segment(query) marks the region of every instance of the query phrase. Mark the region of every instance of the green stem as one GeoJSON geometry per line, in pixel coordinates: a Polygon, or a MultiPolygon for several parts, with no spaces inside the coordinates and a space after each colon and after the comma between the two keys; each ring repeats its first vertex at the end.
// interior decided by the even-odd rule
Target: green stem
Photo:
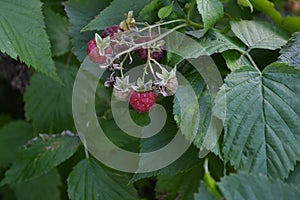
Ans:
{"type": "MultiPolygon", "coordinates": [[[[149,67],[153,76],[155,81],[157,81],[157,78],[153,69],[151,62],[149,62],[149,67]]],[[[151,57],[151,59],[152,59],[152,58],[151,57]]]]}
{"type": "Polygon", "coordinates": [[[143,83],[145,83],[145,76],[147,73],[147,69],[150,63],[151,56],[150,52],[150,48],[148,46],[147,53],[147,60],[146,65],[143,72],[142,79],[143,83]]]}
{"type": "Polygon", "coordinates": [[[198,23],[191,21],[193,20],[188,20],[187,23],[188,25],[198,28],[204,28],[204,26],[198,23]]]}
{"type": "Polygon", "coordinates": [[[190,16],[192,11],[196,4],[196,1],[194,0],[191,4],[188,11],[187,15],[187,19],[190,20],[190,16]]]}
{"type": "Polygon", "coordinates": [[[150,60],[154,62],[154,63],[160,67],[160,69],[164,70],[162,69],[164,68],[160,65],[161,64],[154,59],[152,57],[150,60]]]}
{"type": "Polygon", "coordinates": [[[153,25],[149,25],[146,27],[140,30],[139,31],[141,32],[146,30],[149,29],[161,26],[166,25],[173,23],[180,22],[186,22],[186,20],[184,19],[175,19],[177,20],[173,20],[159,23],[153,25]]]}
{"type": "Polygon", "coordinates": [[[187,13],[186,23],[190,26],[192,26],[198,28],[203,28],[203,25],[200,24],[195,22],[190,19],[191,14],[196,4],[196,1],[194,0],[191,4],[187,13]]]}
{"type": "Polygon", "coordinates": [[[85,144],[84,145],[84,149],[86,158],[89,159],[89,154],[85,144]]]}
{"type": "Polygon", "coordinates": [[[261,74],[261,72],[256,64],[249,53],[247,53],[245,54],[247,58],[248,58],[251,63],[260,74],[261,74]]]}
{"type": "Polygon", "coordinates": [[[123,69],[123,65],[125,61],[129,55],[131,53],[127,53],[124,58],[120,64],[120,71],[122,79],[124,79],[123,69]]]}

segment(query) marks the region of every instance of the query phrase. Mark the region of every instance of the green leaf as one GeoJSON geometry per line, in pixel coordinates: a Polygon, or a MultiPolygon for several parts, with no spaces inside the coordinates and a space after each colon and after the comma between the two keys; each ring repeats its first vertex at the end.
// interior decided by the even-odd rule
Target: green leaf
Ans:
{"type": "Polygon", "coordinates": [[[0,114],[0,128],[1,128],[5,125],[12,120],[10,115],[8,114],[0,114]]]}
{"type": "Polygon", "coordinates": [[[200,39],[205,33],[204,29],[198,29],[200,30],[191,31],[187,31],[185,32],[186,34],[194,37],[198,39],[200,39]]]}
{"type": "Polygon", "coordinates": [[[287,180],[288,183],[293,183],[291,184],[299,185],[300,187],[300,162],[298,162],[294,169],[289,175],[288,179],[287,180]]]}
{"type": "MultiPolygon", "coordinates": [[[[140,143],[139,138],[129,136],[126,132],[122,131],[121,128],[119,128],[115,121],[111,120],[103,119],[98,121],[101,125],[101,127],[106,135],[109,139],[109,140],[115,144],[119,147],[128,151],[134,152],[138,152],[139,150],[139,145],[140,143]]],[[[136,119],[140,120],[144,117],[140,115],[141,116],[135,116],[134,119],[136,119]]]]}
{"type": "Polygon", "coordinates": [[[93,37],[94,39],[95,33],[91,32],[80,33],[81,29],[89,23],[94,17],[96,15],[107,6],[109,5],[110,0],[79,0],[81,1],[75,0],[70,0],[65,4],[65,10],[67,14],[71,24],[70,31],[71,38],[73,46],[72,50],[74,54],[75,54],[79,61],[83,61],[87,54],[86,52],[87,44],[93,37]]]}
{"type": "Polygon", "coordinates": [[[31,77],[30,84],[26,89],[24,96],[25,106],[25,115],[27,120],[31,121],[34,127],[36,132],[45,132],[47,133],[60,132],[66,129],[74,130],[74,123],[72,113],[72,95],[73,85],[75,78],[77,69],[74,67],[68,67],[58,63],[58,66],[57,70],[62,81],[63,80],[64,86],[43,75],[38,73],[36,73],[31,77]]]}
{"type": "Polygon", "coordinates": [[[224,13],[223,7],[222,3],[218,0],[197,0],[197,6],[198,10],[202,17],[204,24],[204,28],[206,31],[213,27],[216,22],[223,17],[224,13]]]}
{"type": "Polygon", "coordinates": [[[182,132],[187,140],[193,141],[195,132],[198,138],[202,131],[201,127],[203,127],[203,121],[200,122],[200,119],[204,119],[202,115],[200,115],[204,113],[197,113],[202,105],[199,105],[200,101],[200,97],[205,87],[205,83],[200,74],[195,70],[194,72],[189,74],[186,78],[188,83],[179,83],[180,87],[177,88],[175,99],[174,97],[173,110],[174,118],[179,126],[182,132]],[[192,94],[191,89],[193,89],[194,93],[194,97],[192,98],[188,97],[192,94]]]}
{"type": "Polygon", "coordinates": [[[267,200],[272,200],[293,199],[298,199],[300,195],[300,190],[293,185],[290,185],[278,180],[270,180],[263,176],[254,176],[243,174],[234,174],[229,176],[224,177],[218,185],[224,195],[225,199],[230,199],[249,200],[247,199],[260,200],[262,199],[267,200]]]}
{"type": "Polygon", "coordinates": [[[237,170],[258,174],[259,173],[278,178],[286,178],[290,170],[292,170],[297,160],[300,160],[300,149],[299,145],[300,141],[299,129],[300,115],[300,83],[300,71],[284,64],[278,63],[274,63],[265,68],[261,74],[252,67],[244,67],[231,73],[225,80],[225,84],[222,87],[216,100],[216,108],[223,107],[223,115],[221,108],[217,109],[220,115],[225,118],[224,127],[225,131],[223,149],[222,149],[225,161],[229,161],[237,170]]]}
{"type": "Polygon", "coordinates": [[[68,194],[70,199],[83,200],[93,200],[91,199],[103,200],[136,199],[136,193],[134,188],[132,185],[128,185],[128,178],[124,176],[110,171],[100,166],[93,158],[89,158],[81,161],[82,162],[78,163],[70,174],[68,180],[68,194]]]}
{"type": "Polygon", "coordinates": [[[247,58],[243,55],[236,51],[229,50],[222,53],[222,55],[226,62],[228,68],[232,71],[234,71],[241,68],[241,67],[246,65],[251,66],[251,64],[247,58]]]}
{"type": "Polygon", "coordinates": [[[0,187],[0,192],[1,200],[16,200],[16,198],[13,190],[7,185],[7,186],[0,187]]]}
{"type": "Polygon", "coordinates": [[[66,18],[46,7],[43,8],[43,9],[45,17],[46,29],[47,32],[49,36],[52,48],[52,53],[54,56],[58,56],[62,55],[70,50],[71,45],[68,31],[69,29],[69,23],[66,18]]]}
{"type": "Polygon", "coordinates": [[[164,19],[168,17],[172,12],[173,8],[173,3],[174,3],[173,1],[170,5],[160,8],[158,12],[158,16],[160,19],[164,19]]]}
{"type": "Polygon", "coordinates": [[[183,33],[176,31],[166,37],[166,46],[167,52],[174,53],[179,56],[186,59],[189,58],[198,58],[198,57],[203,55],[207,55],[207,54],[206,50],[202,44],[203,43],[198,43],[197,41],[190,37],[185,36],[183,33]]]}
{"type": "Polygon", "coordinates": [[[149,4],[145,5],[141,10],[138,17],[139,20],[137,21],[146,21],[151,24],[155,23],[155,22],[159,21],[159,19],[157,15],[158,12],[161,7],[166,6],[170,4],[170,0],[152,0],[149,4]]]}
{"type": "MultiPolygon", "coordinates": [[[[196,110],[200,110],[200,117],[197,131],[196,135],[194,139],[194,144],[199,148],[201,147],[209,125],[211,113],[210,111],[211,105],[210,98],[209,94],[207,90],[205,90],[206,85],[201,75],[198,71],[193,71],[186,76],[187,81],[189,82],[193,89],[195,93],[196,97],[198,101],[194,106],[190,101],[189,102],[190,98],[181,98],[184,100],[180,102],[177,98],[174,98],[173,113],[177,123],[180,127],[183,133],[191,133],[190,128],[195,126],[190,118],[185,115],[192,115],[191,114],[185,113],[181,113],[183,109],[181,108],[184,107],[193,106],[197,107],[196,110]],[[186,117],[181,117],[183,114],[186,117]]],[[[177,95],[184,96],[188,88],[183,86],[177,91],[177,95]]],[[[193,137],[193,135],[187,135],[186,137],[187,139],[193,137]]]]}
{"type": "Polygon", "coordinates": [[[61,183],[60,176],[57,170],[53,170],[48,173],[35,179],[22,183],[20,183],[14,186],[15,190],[15,193],[18,200],[36,200],[40,199],[47,200],[60,199],[60,189],[61,183]]]}
{"type": "Polygon", "coordinates": [[[143,7],[149,3],[150,3],[150,0],[137,1],[119,0],[114,0],[109,6],[102,11],[86,26],[82,29],[82,31],[103,30],[108,27],[115,24],[119,24],[123,19],[124,21],[124,14],[126,14],[131,10],[133,11],[134,15],[136,15],[140,12],[143,7]]]}
{"type": "Polygon", "coordinates": [[[208,187],[205,182],[201,181],[200,186],[198,190],[198,193],[195,193],[194,196],[194,200],[218,200],[218,198],[213,195],[209,190],[208,187]]]}
{"type": "Polygon", "coordinates": [[[232,31],[233,31],[236,36],[245,44],[251,49],[256,49],[254,48],[263,49],[267,49],[274,50],[279,48],[285,44],[287,42],[288,36],[287,34],[278,28],[274,26],[269,23],[260,21],[249,21],[243,20],[245,21],[240,21],[230,22],[232,31]]]}
{"type": "Polygon", "coordinates": [[[280,12],[275,9],[274,3],[273,3],[268,0],[249,0],[253,7],[259,11],[264,13],[272,19],[276,24],[280,25],[282,21],[282,17],[280,13],[280,12]]]}
{"type": "Polygon", "coordinates": [[[237,0],[237,3],[241,6],[248,7],[252,10],[250,11],[253,12],[253,7],[250,1],[248,0],[237,0]]]}
{"type": "Polygon", "coordinates": [[[28,181],[47,173],[67,159],[73,155],[76,151],[80,143],[79,138],[73,134],[69,132],[64,132],[59,135],[51,135],[41,134],[40,136],[33,139],[25,146],[18,151],[15,163],[12,166],[5,174],[5,177],[2,181],[0,185],[18,183],[28,181]]]}
{"type": "Polygon", "coordinates": [[[50,43],[46,32],[41,9],[42,5],[39,0],[30,0],[26,1],[20,0],[2,0],[0,3],[0,50],[8,54],[15,59],[18,57],[29,66],[56,80],[60,80],[57,76],[54,63],[51,57],[50,43]]]}
{"type": "MultiPolygon", "coordinates": [[[[200,160],[198,156],[198,151],[192,144],[177,160],[167,166],[155,171],[144,173],[136,173],[130,181],[134,182],[141,179],[161,174],[175,174],[179,172],[183,172],[188,170],[192,168],[196,165],[199,164],[200,160]]],[[[169,144],[177,133],[178,129],[176,123],[173,119],[173,115],[169,112],[166,120],[165,125],[160,131],[160,132],[149,138],[142,138],[140,146],[141,146],[140,151],[143,152],[152,152],[162,148],[169,144]]],[[[140,161],[139,166],[145,168],[152,162],[158,162],[162,158],[152,160],[146,156],[145,157],[141,157],[140,161]]],[[[166,109],[166,110],[170,111],[171,109],[172,103],[169,99],[162,102],[166,109]]]]}
{"type": "Polygon", "coordinates": [[[157,199],[160,199],[161,196],[166,196],[165,200],[173,200],[177,198],[175,197],[178,197],[183,200],[187,200],[192,199],[194,192],[196,192],[200,182],[200,180],[203,175],[203,169],[202,164],[196,166],[187,172],[179,173],[173,176],[169,175],[160,175],[157,177],[157,181],[155,189],[155,191],[157,199]]]}
{"type": "Polygon", "coordinates": [[[287,45],[280,51],[281,54],[279,58],[280,61],[285,63],[288,65],[295,66],[299,68],[300,68],[300,32],[296,33],[295,33],[292,38],[288,41],[287,45]]]}
{"type": "Polygon", "coordinates": [[[200,39],[200,43],[208,54],[210,55],[216,53],[221,53],[228,50],[234,50],[243,51],[244,47],[242,43],[239,42],[236,38],[232,38],[222,34],[220,32],[213,30],[209,30],[206,34],[205,36],[200,39]]]}
{"type": "MultiPolygon", "coordinates": [[[[136,173],[130,181],[131,182],[135,182],[144,178],[153,177],[153,176],[166,174],[173,175],[178,173],[187,171],[194,167],[195,165],[199,164],[200,160],[198,156],[198,149],[193,146],[191,146],[181,157],[174,162],[167,166],[161,169],[154,171],[146,173],[136,173]]],[[[147,150],[149,149],[148,153],[149,152],[151,152],[151,147],[148,146],[153,145],[155,148],[156,146],[155,151],[159,145],[161,148],[162,144],[166,145],[164,141],[170,141],[173,137],[168,139],[168,140],[164,137],[161,138],[163,139],[157,139],[153,140],[147,144],[147,150]]],[[[141,163],[142,166],[145,162],[146,163],[152,162],[148,160],[143,163],[141,163]]]]}
{"type": "Polygon", "coordinates": [[[0,129],[0,153],[1,151],[0,158],[0,166],[7,166],[15,160],[17,151],[20,146],[24,144],[31,138],[32,138],[33,133],[32,126],[29,124],[23,121],[13,121],[6,125],[0,129]]]}

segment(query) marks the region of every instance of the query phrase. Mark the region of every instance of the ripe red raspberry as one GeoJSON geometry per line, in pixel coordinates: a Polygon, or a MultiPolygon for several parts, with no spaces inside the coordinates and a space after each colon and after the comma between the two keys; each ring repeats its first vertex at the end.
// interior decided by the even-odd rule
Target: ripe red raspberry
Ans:
{"type": "Polygon", "coordinates": [[[130,104],[136,111],[141,112],[148,112],[154,104],[156,100],[157,96],[153,91],[149,91],[143,92],[133,91],[130,96],[129,104],[130,102],[130,104]]]}
{"type": "MultiPolygon", "coordinates": [[[[91,40],[88,43],[87,48],[86,50],[89,57],[92,62],[97,63],[104,63],[106,62],[106,58],[108,58],[104,55],[105,56],[100,56],[99,51],[99,49],[97,47],[95,38],[91,40]]],[[[112,48],[110,46],[105,49],[105,54],[111,54],[112,52],[112,48]]]]}
{"type": "Polygon", "coordinates": [[[121,30],[120,29],[119,25],[112,25],[114,26],[107,27],[102,34],[101,37],[104,38],[108,36],[113,37],[111,36],[115,36],[113,35],[119,31],[117,30],[121,30]]]}

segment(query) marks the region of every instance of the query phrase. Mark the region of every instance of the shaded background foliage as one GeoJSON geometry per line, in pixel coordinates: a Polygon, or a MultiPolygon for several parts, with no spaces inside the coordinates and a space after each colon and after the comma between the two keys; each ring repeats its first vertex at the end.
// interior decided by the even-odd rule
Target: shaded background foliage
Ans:
{"type": "MultiPolygon", "coordinates": [[[[300,100],[300,2],[296,0],[152,0],[141,1],[121,0],[0,0],[0,191],[0,198],[5,200],[16,199],[36,200],[41,199],[164,199],[300,199],[300,100]],[[194,71],[191,65],[177,56],[167,52],[162,62],[171,66],[177,65],[178,69],[191,84],[197,96],[201,114],[200,127],[191,147],[177,161],[162,169],[150,173],[138,174],[129,174],[110,169],[86,154],[76,132],[72,115],[71,104],[72,89],[76,73],[81,63],[86,56],[86,44],[93,37],[95,32],[101,33],[107,26],[118,24],[129,10],[133,10],[137,21],[144,21],[150,24],[161,20],[185,19],[188,26],[180,31],[193,37],[214,60],[224,79],[224,83],[219,92],[213,106],[210,102],[209,92],[202,77],[194,71]],[[224,129],[216,149],[205,158],[208,162],[198,158],[198,153],[206,133],[209,120],[212,113],[224,121],[224,129]],[[224,102],[228,105],[225,111],[224,102]]],[[[134,140],[128,137],[115,124],[110,109],[110,101],[111,89],[104,88],[100,80],[96,95],[96,109],[98,117],[111,139],[121,147],[135,151],[149,151],[168,143],[178,128],[185,128],[184,121],[180,121],[180,105],[176,98],[159,98],[157,102],[164,106],[168,114],[168,120],[160,134],[148,140],[134,140]]],[[[138,124],[146,124],[149,116],[131,111],[131,115],[138,124]]]]}

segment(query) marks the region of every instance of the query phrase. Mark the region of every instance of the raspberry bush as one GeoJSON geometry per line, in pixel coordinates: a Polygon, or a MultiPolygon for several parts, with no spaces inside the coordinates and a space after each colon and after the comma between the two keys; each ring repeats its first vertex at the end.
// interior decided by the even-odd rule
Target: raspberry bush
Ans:
{"type": "Polygon", "coordinates": [[[300,23],[300,0],[223,0],[146,0],[142,1],[120,0],[63,0],[1,0],[0,5],[0,78],[1,82],[0,131],[0,199],[52,200],[61,199],[95,199],[99,200],[144,199],[172,200],[209,199],[300,199],[300,170],[300,23]],[[107,159],[117,155],[117,150],[97,139],[100,134],[94,128],[94,121],[98,122],[108,139],[119,148],[138,155],[138,164],[133,163],[132,159],[124,158],[118,160],[120,167],[131,164],[135,170],[131,172],[119,170],[107,165],[98,157],[103,149],[107,159]],[[179,143],[168,149],[168,155],[159,152],[179,137],[189,145],[177,159],[158,169],[143,171],[158,163],[162,163],[182,149],[179,143]],[[81,82],[91,87],[75,94],[79,73],[85,70],[94,72],[81,82]],[[88,98],[93,91],[94,107],[90,108],[88,98]],[[86,120],[80,128],[76,120],[81,117],[86,120]],[[97,86],[93,89],[90,83],[96,76],[97,86]],[[75,107],[76,98],[83,102],[81,106],[75,107]],[[95,115],[86,116],[85,112],[91,109],[95,115]],[[84,128],[91,131],[85,135],[80,132],[84,128]],[[159,153],[151,157],[153,151],[159,153]]]}

